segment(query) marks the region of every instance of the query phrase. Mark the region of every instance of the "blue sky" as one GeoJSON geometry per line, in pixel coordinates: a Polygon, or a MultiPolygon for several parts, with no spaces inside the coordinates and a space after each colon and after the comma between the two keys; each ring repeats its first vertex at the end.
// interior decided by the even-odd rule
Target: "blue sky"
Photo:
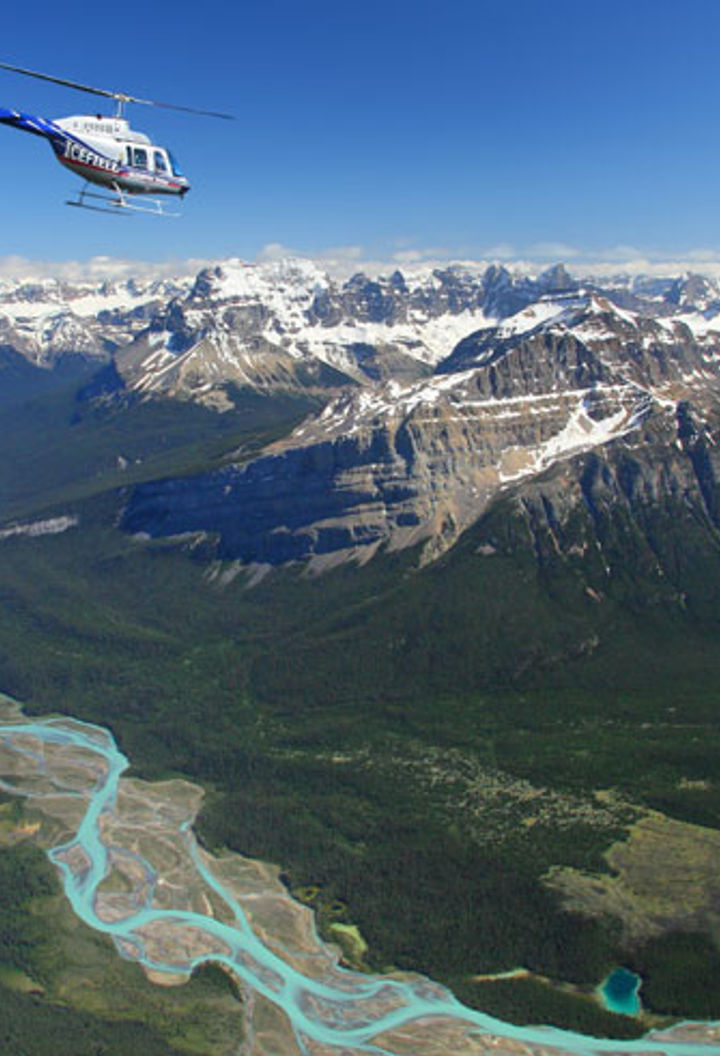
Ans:
{"type": "MultiPolygon", "coordinates": [[[[81,182],[60,168],[43,142],[0,127],[0,257],[77,261],[99,256],[158,261],[266,255],[284,247],[307,254],[404,261],[425,256],[530,258],[703,256],[720,260],[720,78],[716,51],[720,34],[720,0],[614,0],[586,3],[563,0],[435,0],[335,0],[222,0],[148,4],[142,16],[127,7],[67,0],[62,5],[41,1],[4,19],[0,60],[151,98],[237,114],[234,124],[132,107],[131,123],[174,149],[193,185],[181,220],[107,216],[68,209],[61,203],[81,182]]],[[[52,117],[96,110],[92,97],[0,71],[0,104],[52,117]]]]}

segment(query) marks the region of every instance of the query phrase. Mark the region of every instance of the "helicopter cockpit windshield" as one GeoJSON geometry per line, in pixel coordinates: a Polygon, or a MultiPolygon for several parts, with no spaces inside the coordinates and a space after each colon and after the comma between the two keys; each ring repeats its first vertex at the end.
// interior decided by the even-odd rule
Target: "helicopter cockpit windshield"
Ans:
{"type": "Polygon", "coordinates": [[[172,152],[168,150],[167,153],[170,163],[173,175],[180,177],[184,175],[181,168],[172,152]]]}

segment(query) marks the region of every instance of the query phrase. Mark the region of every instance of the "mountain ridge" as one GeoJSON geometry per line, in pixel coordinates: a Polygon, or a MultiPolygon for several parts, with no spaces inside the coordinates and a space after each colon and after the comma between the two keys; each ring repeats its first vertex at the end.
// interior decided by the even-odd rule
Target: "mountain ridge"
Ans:
{"type": "Polygon", "coordinates": [[[253,457],[228,450],[221,467],[204,474],[148,481],[129,490],[121,524],[128,532],[149,536],[174,536],[196,531],[208,537],[220,557],[257,565],[309,559],[316,568],[422,544],[424,562],[443,554],[507,489],[521,489],[560,461],[573,465],[589,450],[610,461],[615,447],[637,449],[636,461],[650,482],[653,463],[665,459],[664,446],[674,445],[691,468],[667,475],[666,487],[690,492],[707,509],[714,509],[715,463],[712,449],[720,424],[720,286],[703,276],[601,280],[576,279],[560,264],[530,276],[501,266],[426,268],[416,272],[334,279],[313,263],[294,259],[256,266],[233,260],[202,269],[193,279],[108,283],[0,284],[0,319],[11,369],[22,374],[21,394],[40,377],[60,376],[65,363],[81,365],[89,374],[78,394],[84,414],[94,406],[122,407],[122,400],[185,402],[222,415],[234,413],[239,392],[271,401],[281,396],[303,396],[321,408],[253,457]],[[695,422],[707,440],[691,454],[683,419],[695,422]]]}

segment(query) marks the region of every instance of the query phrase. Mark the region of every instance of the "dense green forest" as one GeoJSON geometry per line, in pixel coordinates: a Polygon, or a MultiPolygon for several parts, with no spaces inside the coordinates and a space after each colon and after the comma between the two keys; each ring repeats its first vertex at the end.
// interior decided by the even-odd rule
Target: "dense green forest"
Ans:
{"type": "Polygon", "coordinates": [[[653,939],[635,951],[632,960],[633,966],[643,977],[643,1000],[649,1009],[658,1009],[673,1015],[698,1019],[720,1019],[720,997],[717,982],[720,977],[720,950],[706,933],[676,932],[661,940],[653,939]],[[682,985],[678,988],[678,980],[682,980],[682,985]]]}
{"type": "Polygon", "coordinates": [[[559,1025],[577,1032],[597,1036],[608,1035],[616,1038],[635,1039],[644,1034],[644,1026],[635,1019],[602,1011],[589,995],[584,997],[558,989],[536,979],[502,979],[493,981],[475,982],[462,978],[454,982],[455,994],[468,1006],[478,1008],[500,1019],[520,1024],[546,1023],[559,1025]]]}
{"type": "Polygon", "coordinates": [[[38,997],[15,992],[0,984],[0,1051],[19,1056],[126,1056],[130,1052],[144,1056],[181,1056],[181,1050],[169,1046],[140,1022],[117,1022],[48,1003],[38,997]]]}

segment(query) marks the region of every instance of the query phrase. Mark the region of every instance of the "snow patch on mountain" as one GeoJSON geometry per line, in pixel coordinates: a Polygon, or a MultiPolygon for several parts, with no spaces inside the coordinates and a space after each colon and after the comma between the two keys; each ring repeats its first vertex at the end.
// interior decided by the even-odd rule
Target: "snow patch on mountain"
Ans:
{"type": "Polygon", "coordinates": [[[579,400],[563,428],[556,434],[537,448],[532,457],[522,466],[508,469],[512,464],[513,448],[506,451],[498,468],[499,481],[504,485],[544,471],[557,462],[596,448],[624,436],[639,426],[647,416],[651,408],[651,401],[632,400],[612,414],[602,418],[592,417],[586,393],[579,400]]]}
{"type": "Polygon", "coordinates": [[[287,328],[289,340],[288,351],[312,355],[332,366],[345,370],[352,366],[352,349],[356,346],[394,346],[423,363],[433,366],[449,355],[458,342],[472,332],[491,327],[496,321],[488,318],[482,310],[467,311],[454,315],[433,319],[417,315],[413,322],[361,323],[342,323],[332,328],[313,325],[300,326],[294,332],[287,328]]]}

